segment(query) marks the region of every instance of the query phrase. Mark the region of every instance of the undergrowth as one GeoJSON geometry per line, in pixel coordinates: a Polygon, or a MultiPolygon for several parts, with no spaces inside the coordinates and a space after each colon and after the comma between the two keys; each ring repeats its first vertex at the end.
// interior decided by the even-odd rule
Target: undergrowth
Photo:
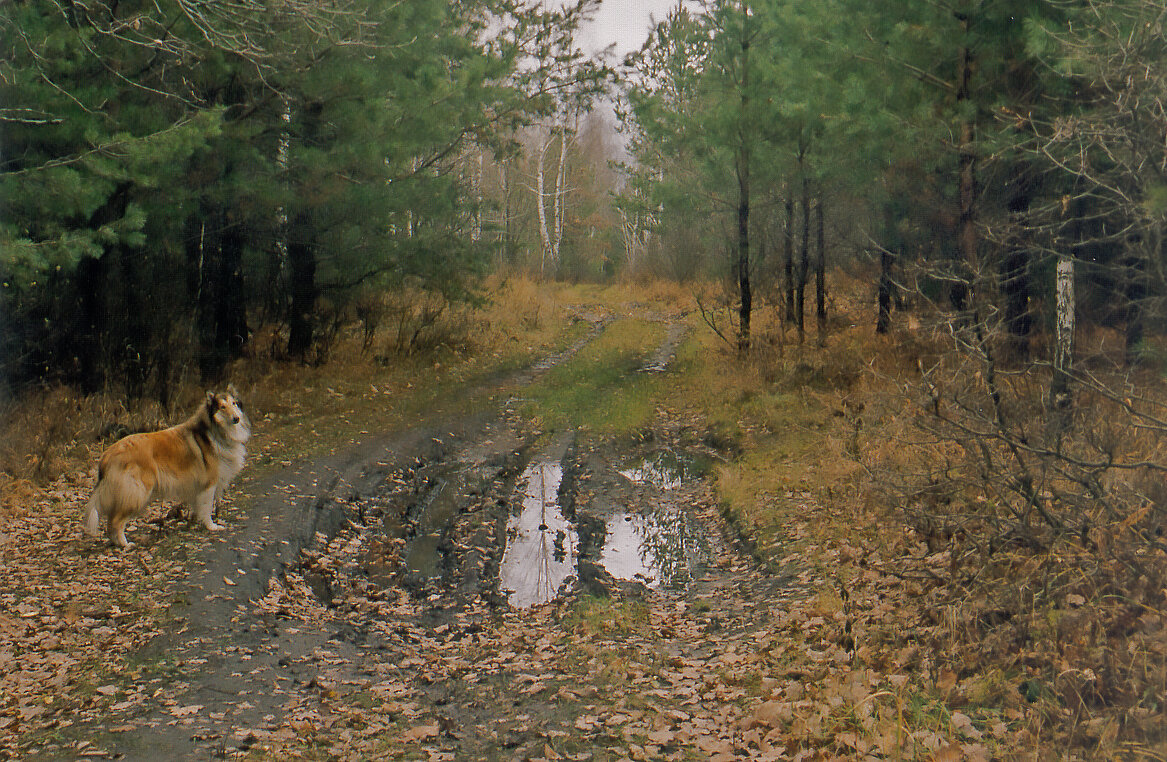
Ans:
{"type": "MultiPolygon", "coordinates": [[[[879,711],[894,713],[899,731],[916,745],[904,758],[942,751],[927,745],[928,733],[942,733],[995,754],[1022,749],[1060,750],[1071,757],[1167,757],[1167,610],[1163,470],[1157,412],[1167,393],[1162,377],[1145,372],[1118,397],[1084,384],[1069,422],[1042,411],[1048,382],[1039,368],[997,371],[995,393],[992,372],[955,356],[950,328],[926,314],[903,319],[890,336],[875,335],[863,311],[836,317],[825,347],[790,342],[777,321],[761,321],[761,350],[741,361],[708,339],[684,359],[703,368],[697,388],[678,390],[676,404],[687,405],[739,440],[743,455],[718,469],[718,486],[725,512],[751,540],[759,559],[779,573],[810,565],[820,580],[820,599],[840,601],[817,615],[824,622],[808,644],[811,653],[836,649],[851,665],[904,681],[884,689],[879,711]],[[994,392],[1005,412],[993,417],[994,392]]],[[[875,746],[881,725],[829,713],[807,731],[809,740],[830,720],[875,746]]],[[[791,670],[807,656],[794,653],[776,661],[791,670]]],[[[1102,370],[1090,368],[1088,381],[1101,385],[1102,370]]]]}

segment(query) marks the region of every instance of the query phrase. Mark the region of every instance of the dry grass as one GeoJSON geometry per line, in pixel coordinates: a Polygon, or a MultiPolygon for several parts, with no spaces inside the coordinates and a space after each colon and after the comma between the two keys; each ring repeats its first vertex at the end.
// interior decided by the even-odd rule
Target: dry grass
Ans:
{"type": "MultiPolygon", "coordinates": [[[[839,625],[813,652],[851,642],[854,665],[901,677],[877,705],[896,719],[904,738],[917,740],[909,759],[939,752],[921,739],[963,737],[953,720],[974,722],[962,740],[999,756],[1060,748],[1071,756],[1164,758],[1167,751],[1167,598],[1167,543],[1161,540],[1167,480],[1155,469],[1117,470],[1099,478],[1097,496],[1076,493],[1050,469],[1043,498],[1068,515],[1074,533],[1027,530],[1039,544],[1018,544],[1004,519],[1011,519],[992,483],[1017,473],[1002,445],[988,443],[996,467],[984,468],[984,446],[921,426],[936,395],[986,384],[984,373],[954,359],[948,325],[936,314],[898,314],[891,335],[874,334],[874,311],[864,283],[839,283],[827,346],[816,347],[813,331],[804,345],[764,306],[755,313],[755,350],[748,361],[741,360],[707,329],[694,336],[678,358],[690,376],[673,390],[670,404],[738,443],[743,455],[717,469],[718,490],[726,510],[770,566],[793,573],[809,564],[821,582],[819,601],[836,601],[839,590],[849,591],[844,611],[816,612],[839,625]],[[920,369],[933,369],[926,384],[920,369]]],[[[1161,432],[1134,424],[1124,405],[1156,410],[1167,400],[1167,387],[1157,375],[1121,379],[1139,400],[1080,394],[1073,451],[1167,464],[1161,432]]],[[[1014,417],[1036,421],[1048,381],[1037,369],[997,378],[1014,417]]],[[[1094,330],[1087,365],[1096,374],[1114,368],[1111,335],[1094,330]]],[[[874,730],[857,725],[840,710],[822,718],[879,746],[874,730]]]]}
{"type": "MultiPolygon", "coordinates": [[[[260,330],[248,356],[230,367],[229,377],[240,389],[254,424],[253,461],[259,468],[353,440],[379,428],[390,427],[420,415],[449,389],[526,363],[566,343],[571,326],[558,290],[523,280],[489,283],[492,300],[481,308],[448,305],[434,334],[457,338],[429,344],[423,352],[397,352],[402,337],[383,326],[368,345],[359,322],[343,324],[332,343],[326,363],[315,366],[277,359],[279,337],[260,330]]],[[[63,474],[91,471],[101,450],[126,433],[161,428],[184,420],[206,391],[194,380],[171,390],[172,405],[166,410],[150,399],[129,403],[114,394],[83,396],[65,387],[32,392],[0,411],[0,508],[6,516],[20,515],[31,502],[31,495],[63,474]]]]}

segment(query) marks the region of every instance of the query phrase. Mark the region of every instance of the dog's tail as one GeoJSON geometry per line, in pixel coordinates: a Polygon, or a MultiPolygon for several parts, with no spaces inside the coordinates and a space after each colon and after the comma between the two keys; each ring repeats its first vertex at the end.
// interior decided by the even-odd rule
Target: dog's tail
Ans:
{"type": "Polygon", "coordinates": [[[100,518],[101,494],[103,491],[103,486],[100,482],[95,489],[82,513],[82,526],[84,531],[90,536],[97,537],[100,535],[100,518]]]}

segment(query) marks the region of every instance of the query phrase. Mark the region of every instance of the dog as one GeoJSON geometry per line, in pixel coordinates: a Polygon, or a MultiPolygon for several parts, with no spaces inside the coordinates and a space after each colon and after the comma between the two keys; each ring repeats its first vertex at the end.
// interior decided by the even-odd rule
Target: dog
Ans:
{"type": "Polygon", "coordinates": [[[143,513],[152,499],[175,500],[184,503],[209,531],[220,531],[225,527],[215,522],[213,515],[216,503],[229,483],[243,468],[251,427],[234,386],[230,385],[224,393],[209,392],[197,411],[185,422],[160,431],[135,434],[124,437],[106,449],[99,460],[97,484],[83,512],[82,523],[86,533],[97,538],[103,521],[109,541],[123,549],[132,547],[125,534],[126,521],[143,513]]]}

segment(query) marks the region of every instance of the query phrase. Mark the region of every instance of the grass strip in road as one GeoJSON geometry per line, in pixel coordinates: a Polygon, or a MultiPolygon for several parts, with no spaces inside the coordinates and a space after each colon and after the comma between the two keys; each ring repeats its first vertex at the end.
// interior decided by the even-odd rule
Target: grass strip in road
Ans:
{"type": "Polygon", "coordinates": [[[638,319],[620,319],[613,323],[595,340],[580,350],[576,356],[552,368],[524,392],[525,403],[520,410],[523,414],[536,420],[546,433],[574,430],[600,437],[623,436],[645,426],[651,421],[662,382],[660,374],[639,373],[639,369],[665,337],[664,324],[638,319]]]}

